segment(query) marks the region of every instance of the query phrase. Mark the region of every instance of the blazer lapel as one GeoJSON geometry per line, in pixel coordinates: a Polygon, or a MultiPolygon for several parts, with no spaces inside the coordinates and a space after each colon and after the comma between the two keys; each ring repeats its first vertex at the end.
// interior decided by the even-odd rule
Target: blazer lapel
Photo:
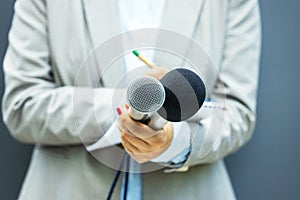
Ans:
{"type": "Polygon", "coordinates": [[[199,13],[202,9],[203,4],[204,0],[184,0],[186,1],[178,0],[167,0],[166,3],[164,14],[161,25],[162,30],[163,29],[170,29],[190,37],[192,36],[192,33],[196,23],[199,13]]]}
{"type": "MultiPolygon", "coordinates": [[[[86,13],[87,22],[89,27],[91,38],[95,47],[113,37],[121,32],[119,21],[119,15],[117,7],[117,3],[110,0],[103,0],[97,1],[87,0],[83,0],[86,13]]],[[[174,31],[185,36],[190,38],[193,37],[195,26],[199,26],[198,18],[201,13],[205,0],[188,0],[184,1],[180,0],[166,0],[166,3],[161,25],[161,29],[174,31]]],[[[106,86],[116,83],[116,79],[121,77],[122,72],[123,73],[121,64],[113,67],[106,68],[108,63],[104,63],[100,62],[100,69],[104,74],[104,82],[106,86]]],[[[170,58],[164,53],[162,53],[157,50],[154,60],[155,63],[163,64],[167,64],[167,66],[181,66],[182,59],[170,58]],[[164,61],[168,60],[168,62],[164,61]]],[[[187,43],[186,46],[182,47],[180,55],[186,58],[186,53],[190,47],[187,43]]],[[[99,53],[96,55],[103,55],[103,57],[108,57],[105,55],[114,49],[102,49],[103,53],[99,53]]],[[[123,48],[121,41],[118,47],[114,47],[115,50],[123,48]]],[[[158,38],[158,48],[160,42],[158,38]]]]}
{"type": "Polygon", "coordinates": [[[95,46],[97,46],[102,43],[109,39],[113,36],[120,33],[120,26],[118,18],[117,4],[112,2],[111,0],[83,0],[86,11],[87,19],[89,28],[91,32],[92,39],[95,46]]]}
{"type": "MultiPolygon", "coordinates": [[[[102,43],[113,36],[121,32],[118,16],[117,3],[110,0],[101,0],[97,1],[89,0],[83,0],[85,9],[86,9],[87,20],[94,44],[96,46],[102,43]]],[[[204,0],[166,0],[166,4],[162,20],[161,27],[163,29],[170,29],[185,35],[191,37],[199,12],[203,5],[204,0]]]]}
{"type": "Polygon", "coordinates": [[[205,0],[188,0],[184,1],[180,0],[169,0],[166,5],[165,12],[162,23],[161,28],[171,30],[168,32],[161,31],[163,32],[158,36],[157,47],[158,49],[155,56],[155,63],[168,66],[172,68],[177,67],[190,67],[199,73],[206,83],[207,88],[212,89],[214,84],[214,77],[217,77],[217,72],[213,64],[204,49],[198,49],[199,41],[204,36],[198,31],[202,29],[203,12],[205,4],[205,0]],[[183,40],[179,41],[170,31],[174,31],[188,38],[197,39],[198,44],[194,41],[190,43],[189,40],[183,40]],[[182,59],[186,59],[191,62],[192,66],[182,59]],[[178,55],[184,57],[179,59],[178,55]],[[163,52],[159,50],[163,48],[163,52]],[[211,79],[206,78],[211,76],[211,79]],[[170,51],[168,53],[164,50],[170,51]]]}
{"type": "MultiPolygon", "coordinates": [[[[188,42],[184,42],[178,49],[172,49],[172,45],[175,48],[179,46],[176,42],[178,42],[177,37],[178,34],[183,35],[188,38],[193,38],[193,33],[198,22],[197,20],[201,13],[204,0],[188,0],[184,1],[180,0],[167,0],[161,26],[162,31],[159,35],[158,33],[157,46],[158,49],[164,49],[172,51],[176,53],[181,56],[185,57],[189,44],[185,44],[188,42]],[[172,44],[168,41],[173,39],[172,44]],[[172,31],[176,32],[176,34],[172,34],[172,31]]],[[[154,59],[156,63],[161,64],[166,64],[177,67],[182,64],[182,59],[169,54],[164,51],[157,50],[156,54],[154,59]]]]}
{"type": "Polygon", "coordinates": [[[107,59],[113,55],[112,51],[120,50],[122,44],[115,41],[106,43],[106,45],[102,45],[107,41],[121,32],[121,30],[118,17],[119,17],[116,3],[109,0],[83,0],[83,6],[85,7],[88,30],[89,30],[92,44],[92,49],[96,49],[96,52],[93,53],[95,56],[97,68],[101,71],[103,84],[108,87],[113,87],[122,74],[122,66],[116,64],[108,66],[113,59],[107,59]],[[114,43],[114,45],[111,44],[114,43]]]}

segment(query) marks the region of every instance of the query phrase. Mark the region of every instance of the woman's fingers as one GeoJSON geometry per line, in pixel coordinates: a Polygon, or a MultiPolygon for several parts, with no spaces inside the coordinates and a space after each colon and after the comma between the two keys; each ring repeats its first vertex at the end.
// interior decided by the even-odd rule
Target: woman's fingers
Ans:
{"type": "Polygon", "coordinates": [[[131,154],[134,154],[139,152],[139,149],[128,141],[127,139],[123,137],[122,140],[122,144],[126,151],[131,154]]]}
{"type": "Polygon", "coordinates": [[[135,136],[139,138],[144,138],[146,139],[153,136],[157,134],[158,133],[148,126],[142,123],[136,121],[130,118],[130,116],[126,114],[127,115],[121,115],[118,120],[118,124],[120,129],[127,133],[135,136]]]}
{"type": "Polygon", "coordinates": [[[129,143],[136,147],[139,151],[141,154],[141,152],[145,152],[149,151],[150,147],[150,145],[145,141],[141,139],[131,135],[124,133],[122,133],[121,135],[122,141],[123,139],[125,140],[129,143]]]}
{"type": "Polygon", "coordinates": [[[173,136],[173,127],[171,123],[166,125],[164,129],[157,131],[155,132],[157,132],[154,136],[147,138],[140,138],[133,135],[128,134],[125,132],[121,133],[121,139],[125,141],[130,144],[130,145],[135,147],[135,149],[131,148],[135,153],[147,153],[159,151],[162,149],[167,148],[170,144],[172,140],[173,136]]]}
{"type": "Polygon", "coordinates": [[[166,150],[172,141],[173,135],[173,127],[172,123],[166,124],[163,129],[159,130],[154,130],[150,127],[144,124],[134,120],[128,115],[127,108],[124,106],[116,109],[119,115],[118,122],[118,126],[120,130],[121,135],[122,144],[124,148],[132,158],[133,157],[137,162],[142,163],[148,161],[156,157],[166,150]]]}

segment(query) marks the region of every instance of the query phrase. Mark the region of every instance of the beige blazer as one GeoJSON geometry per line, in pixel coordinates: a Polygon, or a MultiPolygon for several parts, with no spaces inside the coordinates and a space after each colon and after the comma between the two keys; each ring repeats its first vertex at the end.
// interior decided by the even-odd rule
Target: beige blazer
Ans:
{"type": "MultiPolygon", "coordinates": [[[[120,32],[115,1],[107,0],[17,0],[15,6],[15,14],[9,36],[9,45],[4,63],[5,80],[6,88],[3,100],[3,118],[13,137],[22,142],[35,144],[31,162],[19,198],[23,200],[57,199],[61,200],[104,199],[110,187],[115,171],[98,161],[86,151],[78,134],[89,133],[90,140],[101,137],[112,123],[111,106],[113,88],[97,88],[97,106],[94,110],[94,89],[91,84],[74,86],[75,77],[80,65],[91,51],[91,47],[87,31],[87,23],[94,44],[98,45],[120,32]],[[77,116],[73,111],[74,90],[81,92],[82,96],[76,101],[83,113],[77,116]],[[86,24],[83,15],[83,6],[86,12],[86,24]],[[98,120],[93,117],[95,112],[98,120]],[[80,124],[75,124],[76,119],[80,124]]],[[[223,112],[221,136],[209,151],[201,156],[199,153],[205,144],[204,139],[211,143],[205,122],[188,120],[193,138],[191,154],[185,164],[191,168],[186,172],[177,172],[165,173],[163,169],[143,174],[143,199],[194,199],[215,200],[236,199],[222,158],[238,149],[248,141],[252,134],[255,121],[256,98],[260,49],[260,20],[257,0],[185,0],[169,0],[166,4],[161,28],[175,31],[190,37],[195,26],[198,31],[194,36],[195,41],[202,45],[219,70],[219,77],[205,77],[214,83],[209,87],[216,99],[226,96],[226,108],[223,112]],[[222,82],[225,86],[225,90],[218,89],[222,82]],[[197,22],[198,13],[201,12],[201,20],[197,22]]],[[[118,183],[114,199],[118,199],[120,185],[118,183]]],[[[110,147],[99,151],[110,153],[110,147]]]]}

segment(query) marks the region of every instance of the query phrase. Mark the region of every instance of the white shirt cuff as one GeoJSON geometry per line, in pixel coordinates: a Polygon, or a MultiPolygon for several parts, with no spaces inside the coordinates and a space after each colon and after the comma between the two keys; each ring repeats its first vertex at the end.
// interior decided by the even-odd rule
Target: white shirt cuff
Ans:
{"type": "Polygon", "coordinates": [[[165,151],[160,155],[150,161],[157,162],[162,162],[164,163],[172,161],[175,158],[179,155],[187,151],[185,151],[185,150],[190,147],[190,129],[187,123],[185,122],[175,122],[173,123],[174,131],[174,135],[171,144],[166,151],[165,151]]]}

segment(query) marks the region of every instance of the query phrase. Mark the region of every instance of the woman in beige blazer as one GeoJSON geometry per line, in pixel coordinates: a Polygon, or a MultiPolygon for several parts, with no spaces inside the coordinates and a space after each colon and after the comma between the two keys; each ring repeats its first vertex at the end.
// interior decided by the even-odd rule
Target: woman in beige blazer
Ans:
{"type": "MultiPolygon", "coordinates": [[[[5,80],[6,88],[3,100],[3,118],[13,137],[22,142],[35,144],[31,162],[19,198],[23,200],[58,199],[92,199],[105,199],[115,172],[116,171],[98,161],[86,151],[78,134],[83,131],[96,132],[103,136],[112,122],[111,112],[113,89],[103,88],[98,89],[99,100],[97,110],[93,109],[93,88],[85,86],[74,86],[76,71],[92,49],[88,37],[92,39],[97,46],[120,32],[115,2],[106,0],[96,1],[82,0],[16,0],[15,13],[9,37],[9,44],[4,63],[5,80]],[[74,90],[81,91],[84,95],[77,103],[85,114],[80,117],[80,126],[75,125],[72,105],[74,90]],[[100,116],[98,121],[93,119],[94,112],[100,116]],[[100,123],[102,133],[97,131],[100,123]],[[87,23],[91,32],[87,34],[87,23]]],[[[143,174],[143,199],[211,199],[215,200],[236,199],[223,161],[224,157],[238,149],[250,139],[255,121],[256,97],[260,48],[260,20],[257,0],[190,0],[186,1],[174,0],[166,2],[161,28],[173,30],[190,37],[193,29],[201,30],[192,37],[204,48],[217,67],[219,74],[211,89],[217,96],[226,96],[225,118],[222,129],[221,136],[212,149],[203,158],[198,155],[202,144],[199,131],[205,133],[206,125],[189,122],[194,138],[189,156],[183,166],[189,166],[189,171],[165,173],[163,169],[143,174]],[[224,83],[225,90],[218,90],[219,83],[224,83]],[[198,12],[201,12],[201,20],[197,21],[198,12]]],[[[114,198],[118,199],[120,184],[118,184],[114,198]]],[[[109,152],[110,148],[100,150],[109,152]]]]}

